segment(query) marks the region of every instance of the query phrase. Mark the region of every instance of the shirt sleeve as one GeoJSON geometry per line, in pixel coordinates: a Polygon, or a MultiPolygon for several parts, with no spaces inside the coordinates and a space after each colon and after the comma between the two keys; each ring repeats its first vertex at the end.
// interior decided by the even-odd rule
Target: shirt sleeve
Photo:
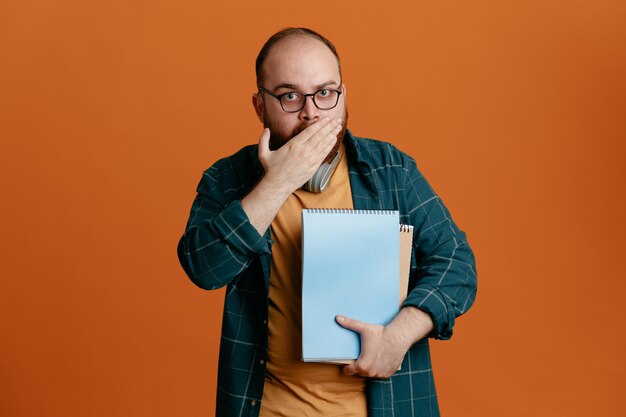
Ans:
{"type": "Polygon", "coordinates": [[[433,320],[434,328],[431,336],[438,339],[449,339],[452,335],[455,318],[467,311],[474,302],[477,288],[477,279],[474,255],[467,241],[465,233],[459,230],[440,198],[434,191],[417,168],[413,159],[407,156],[404,161],[405,175],[405,189],[409,216],[414,227],[413,251],[414,261],[411,266],[409,293],[402,306],[414,306],[428,313],[433,320]]]}
{"type": "Polygon", "coordinates": [[[178,256],[181,264],[186,273],[195,284],[204,289],[216,289],[230,283],[250,266],[253,260],[260,255],[271,253],[271,241],[268,236],[261,236],[250,222],[241,205],[244,187],[235,183],[234,176],[224,174],[223,170],[213,167],[206,171],[198,187],[198,193],[193,203],[186,230],[178,244],[178,256]]]}

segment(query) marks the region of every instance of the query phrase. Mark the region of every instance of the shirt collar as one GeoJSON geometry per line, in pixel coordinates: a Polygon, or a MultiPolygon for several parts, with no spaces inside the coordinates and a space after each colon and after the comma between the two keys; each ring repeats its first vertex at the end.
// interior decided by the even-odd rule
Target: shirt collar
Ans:
{"type": "Polygon", "coordinates": [[[370,168],[372,168],[371,163],[366,157],[366,153],[361,142],[357,140],[358,138],[353,135],[349,129],[346,129],[343,141],[346,147],[346,151],[357,163],[366,165],[370,168]]]}

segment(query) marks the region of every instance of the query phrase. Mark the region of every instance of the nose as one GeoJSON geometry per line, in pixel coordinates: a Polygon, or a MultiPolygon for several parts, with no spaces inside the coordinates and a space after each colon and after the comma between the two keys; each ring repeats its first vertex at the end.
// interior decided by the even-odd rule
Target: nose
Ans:
{"type": "Polygon", "coordinates": [[[320,110],[316,106],[313,100],[313,96],[306,96],[304,106],[299,115],[300,119],[306,121],[316,121],[320,119],[321,115],[320,110]]]}

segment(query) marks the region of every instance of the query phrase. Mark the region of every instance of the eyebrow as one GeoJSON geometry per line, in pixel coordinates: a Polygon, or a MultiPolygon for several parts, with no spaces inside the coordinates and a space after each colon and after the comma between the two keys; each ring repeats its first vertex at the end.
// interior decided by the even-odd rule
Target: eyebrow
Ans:
{"type": "MultiPolygon", "coordinates": [[[[278,90],[282,89],[286,89],[297,90],[298,88],[295,84],[287,83],[282,83],[278,85],[272,90],[275,92],[278,90]]],[[[315,87],[316,91],[325,87],[333,84],[338,85],[338,83],[332,80],[328,81],[318,85],[315,87]]]]}

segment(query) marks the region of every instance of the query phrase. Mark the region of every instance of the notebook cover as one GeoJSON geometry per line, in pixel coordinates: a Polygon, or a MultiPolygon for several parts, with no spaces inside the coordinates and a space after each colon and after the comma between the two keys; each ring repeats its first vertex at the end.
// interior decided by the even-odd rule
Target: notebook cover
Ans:
{"type": "Polygon", "coordinates": [[[303,360],[313,362],[331,361],[356,359],[360,352],[360,339],[358,333],[343,328],[336,323],[335,316],[340,314],[365,322],[385,325],[398,313],[398,304],[400,264],[399,235],[399,215],[397,211],[322,210],[317,209],[303,210],[302,219],[303,259],[302,332],[303,360]]]}

